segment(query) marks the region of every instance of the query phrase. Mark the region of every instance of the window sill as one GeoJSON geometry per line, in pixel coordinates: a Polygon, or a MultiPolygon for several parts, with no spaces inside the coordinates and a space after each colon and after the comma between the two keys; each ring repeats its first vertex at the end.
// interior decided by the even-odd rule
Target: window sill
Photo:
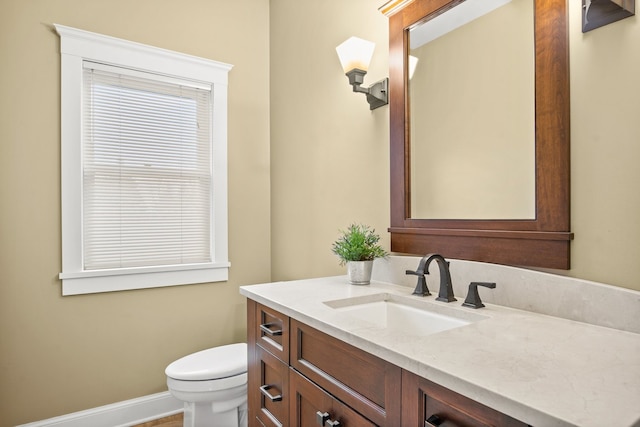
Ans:
{"type": "Polygon", "coordinates": [[[136,268],[60,273],[59,277],[62,281],[62,296],[119,291],[162,287],[224,281],[228,280],[229,263],[213,264],[206,264],[136,268]]]}

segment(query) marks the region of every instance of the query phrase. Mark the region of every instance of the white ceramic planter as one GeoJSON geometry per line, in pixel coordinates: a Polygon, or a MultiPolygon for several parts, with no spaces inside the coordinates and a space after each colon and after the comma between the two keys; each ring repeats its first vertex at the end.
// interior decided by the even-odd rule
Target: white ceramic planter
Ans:
{"type": "Polygon", "coordinates": [[[371,277],[373,265],[373,261],[348,261],[347,265],[349,281],[351,284],[358,285],[366,285],[370,284],[371,277]]]}

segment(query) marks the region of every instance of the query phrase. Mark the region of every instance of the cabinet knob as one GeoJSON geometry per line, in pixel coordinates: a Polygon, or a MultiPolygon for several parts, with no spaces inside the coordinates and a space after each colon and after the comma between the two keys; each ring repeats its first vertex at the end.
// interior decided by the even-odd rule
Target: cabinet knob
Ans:
{"type": "Polygon", "coordinates": [[[271,385],[263,385],[259,387],[259,388],[262,394],[266,397],[272,402],[280,401],[283,399],[282,398],[281,394],[274,395],[269,392],[270,389],[275,387],[271,385]]]}

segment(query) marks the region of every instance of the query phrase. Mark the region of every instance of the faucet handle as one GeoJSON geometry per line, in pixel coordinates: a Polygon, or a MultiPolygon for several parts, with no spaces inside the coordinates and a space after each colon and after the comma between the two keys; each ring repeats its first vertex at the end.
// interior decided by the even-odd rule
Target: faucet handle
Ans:
{"type": "Polygon", "coordinates": [[[480,308],[485,307],[480,298],[478,291],[478,286],[481,286],[489,288],[496,288],[496,283],[490,282],[471,282],[469,285],[469,290],[466,298],[462,305],[468,307],[476,309],[480,308]]]}
{"type": "Polygon", "coordinates": [[[423,296],[427,296],[431,295],[426,282],[425,274],[430,274],[427,272],[423,272],[420,268],[415,271],[410,270],[406,270],[406,275],[414,275],[418,276],[418,279],[416,287],[413,293],[415,295],[423,296]]]}

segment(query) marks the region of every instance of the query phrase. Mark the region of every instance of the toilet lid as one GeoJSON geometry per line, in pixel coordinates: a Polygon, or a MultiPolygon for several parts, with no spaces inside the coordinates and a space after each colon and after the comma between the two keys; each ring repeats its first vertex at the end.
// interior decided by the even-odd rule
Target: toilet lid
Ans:
{"type": "Polygon", "coordinates": [[[165,372],[168,377],[180,380],[192,381],[220,379],[242,374],[247,372],[247,343],[238,343],[213,348],[197,352],[186,356],[173,362],[166,368],[165,372]]]}

